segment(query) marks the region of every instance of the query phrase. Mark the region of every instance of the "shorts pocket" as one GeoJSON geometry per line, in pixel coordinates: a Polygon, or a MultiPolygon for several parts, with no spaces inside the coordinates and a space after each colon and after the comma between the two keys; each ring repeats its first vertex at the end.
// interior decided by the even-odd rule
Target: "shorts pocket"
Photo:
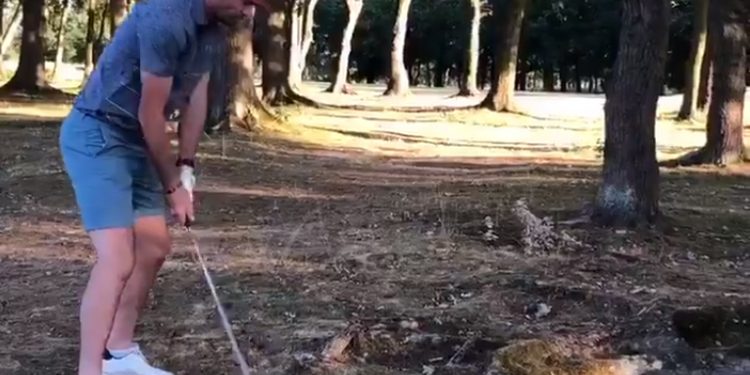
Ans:
{"type": "Polygon", "coordinates": [[[92,157],[98,156],[105,151],[108,145],[108,141],[104,134],[101,123],[96,119],[88,115],[80,113],[72,113],[64,122],[61,129],[60,144],[62,149],[75,151],[86,155],[92,157]]]}

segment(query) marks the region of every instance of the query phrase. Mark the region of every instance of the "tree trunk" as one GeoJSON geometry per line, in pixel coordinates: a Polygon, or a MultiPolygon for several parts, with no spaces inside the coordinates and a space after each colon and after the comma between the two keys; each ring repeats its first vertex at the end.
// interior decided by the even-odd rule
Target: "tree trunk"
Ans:
{"type": "MultiPolygon", "coordinates": [[[[270,127],[277,120],[258,97],[255,86],[254,71],[255,56],[253,50],[253,28],[252,19],[248,22],[234,25],[231,31],[228,52],[228,64],[223,64],[231,69],[228,76],[232,84],[220,83],[214,87],[222,88],[229,90],[226,95],[228,99],[228,121],[233,125],[249,130],[256,128],[270,127]]],[[[216,103],[213,107],[221,103],[216,103]]]]}
{"type": "Polygon", "coordinates": [[[494,75],[491,73],[494,69],[494,64],[491,57],[489,53],[480,54],[480,59],[479,70],[477,80],[477,85],[480,90],[484,90],[487,83],[488,79],[494,75]]]}
{"type": "Polygon", "coordinates": [[[105,40],[108,36],[111,38],[112,33],[107,34],[108,28],[108,23],[106,22],[109,18],[109,8],[110,4],[109,1],[103,0],[104,2],[101,12],[100,22],[98,30],[98,35],[95,41],[94,47],[94,51],[93,60],[95,65],[106,44],[105,40]]]}
{"type": "Polygon", "coordinates": [[[330,89],[331,92],[336,93],[342,93],[347,82],[349,65],[349,59],[351,51],[351,43],[356,26],[363,7],[363,0],[347,0],[346,3],[349,13],[347,24],[343,35],[340,54],[339,53],[338,67],[334,82],[330,89]]]}
{"type": "Polygon", "coordinates": [[[0,56],[4,57],[10,47],[16,36],[21,28],[22,16],[23,13],[20,1],[15,7],[11,20],[10,24],[6,27],[2,34],[2,39],[0,42],[0,56]]]}
{"type": "Polygon", "coordinates": [[[490,91],[481,105],[495,111],[515,111],[514,93],[519,44],[527,0],[509,0],[503,14],[505,19],[500,23],[498,41],[496,48],[495,70],[490,91]]]}
{"type": "Polygon", "coordinates": [[[85,82],[92,73],[94,66],[94,46],[96,30],[96,0],[88,0],[87,7],[87,23],[86,40],[85,55],[84,76],[83,81],[85,82]]]}
{"type": "Polygon", "coordinates": [[[316,6],[319,0],[307,0],[305,6],[305,11],[303,31],[302,35],[300,59],[299,61],[300,67],[300,75],[303,73],[306,67],[307,56],[313,40],[314,16],[316,6]]]}
{"type": "Polygon", "coordinates": [[[440,88],[445,87],[445,79],[447,67],[441,56],[437,62],[436,61],[432,83],[433,87],[440,88]]]}
{"type": "Polygon", "coordinates": [[[561,64],[559,67],[560,90],[560,91],[564,93],[568,91],[568,68],[565,64],[561,64]]]}
{"type": "Polygon", "coordinates": [[[517,80],[518,81],[517,88],[518,91],[526,91],[527,89],[528,71],[528,64],[524,63],[520,63],[520,65],[517,80]]]}
{"type": "Polygon", "coordinates": [[[63,8],[61,13],[59,26],[56,38],[56,52],[54,66],[52,76],[54,79],[58,78],[59,70],[63,63],[64,51],[64,47],[65,27],[68,16],[71,6],[70,0],[63,0],[63,8]]]}
{"type": "MultiPolygon", "coordinates": [[[[6,4],[5,0],[0,0],[0,35],[4,34],[5,28],[6,26],[4,21],[5,13],[4,9],[6,4]]],[[[0,75],[4,74],[4,56],[1,52],[0,55],[0,75]]]]}
{"type": "Polygon", "coordinates": [[[391,55],[390,77],[387,88],[384,95],[403,96],[410,95],[408,74],[404,64],[404,53],[408,19],[409,11],[411,0],[399,0],[397,19],[394,26],[393,33],[393,39],[391,55]]]}
{"type": "Polygon", "coordinates": [[[287,89],[289,76],[288,71],[290,64],[289,54],[290,50],[287,45],[288,39],[286,13],[284,9],[275,9],[269,13],[265,27],[266,27],[265,49],[263,56],[262,83],[263,93],[263,100],[267,103],[274,106],[279,105],[286,104],[288,101],[287,89]]]}
{"type": "Polygon", "coordinates": [[[697,109],[697,99],[699,90],[703,57],[705,54],[707,35],[708,11],[708,6],[709,0],[694,0],[694,28],[692,38],[691,54],[686,66],[686,77],[681,108],[678,115],[678,119],[685,120],[693,117],[697,109]]]}
{"type": "Polygon", "coordinates": [[[479,94],[479,91],[477,87],[477,76],[479,61],[480,39],[481,5],[481,0],[471,0],[472,14],[470,40],[468,52],[468,62],[459,93],[458,96],[475,96],[479,94]]]}
{"type": "Polygon", "coordinates": [[[747,61],[746,48],[748,41],[744,0],[726,0],[719,2],[711,2],[709,13],[709,33],[714,51],[711,96],[708,115],[706,145],[700,150],[683,158],[679,164],[701,164],[705,163],[724,165],[743,161],[745,157],[743,138],[743,121],[746,84],[745,80],[747,61]]]}
{"type": "Polygon", "coordinates": [[[22,25],[22,40],[18,67],[14,75],[3,88],[5,91],[17,91],[34,94],[39,93],[45,89],[50,88],[45,76],[44,57],[44,37],[45,23],[44,14],[45,0],[24,0],[22,7],[23,12],[22,25]]]}
{"type": "Polygon", "coordinates": [[[582,93],[583,92],[582,79],[580,71],[580,67],[578,63],[577,62],[574,68],[574,75],[576,92],[578,93],[582,93]]]}
{"type": "Polygon", "coordinates": [[[555,84],[554,73],[554,67],[551,60],[546,56],[543,65],[543,90],[549,92],[553,92],[555,84]]]}
{"type": "Polygon", "coordinates": [[[288,42],[288,84],[292,87],[298,88],[302,81],[302,71],[304,64],[302,61],[303,58],[301,54],[302,46],[302,41],[304,4],[305,0],[294,0],[290,2],[288,11],[286,24],[288,28],[289,41],[288,42]]]}
{"type": "Polygon", "coordinates": [[[596,200],[593,218],[596,223],[610,226],[633,225],[655,222],[659,215],[659,170],[657,162],[654,131],[658,97],[663,83],[667,49],[670,8],[670,0],[624,0],[618,53],[605,106],[605,140],[603,178],[596,200]]]}
{"type": "Polygon", "coordinates": [[[114,35],[115,31],[124,20],[128,13],[128,7],[127,0],[109,0],[109,14],[110,34],[114,35]]]}
{"type": "Polygon", "coordinates": [[[697,110],[705,111],[710,100],[713,71],[713,67],[712,63],[713,59],[713,51],[711,38],[709,37],[706,42],[706,49],[702,61],[701,66],[700,81],[698,89],[697,106],[697,110]]]}

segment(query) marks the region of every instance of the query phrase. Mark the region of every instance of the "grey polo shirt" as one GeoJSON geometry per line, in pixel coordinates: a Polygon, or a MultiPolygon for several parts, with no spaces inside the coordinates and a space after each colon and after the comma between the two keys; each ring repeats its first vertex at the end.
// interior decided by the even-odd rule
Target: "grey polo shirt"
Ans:
{"type": "Polygon", "coordinates": [[[76,100],[75,107],[116,125],[139,131],[138,110],[141,97],[141,70],[163,77],[173,77],[172,89],[165,112],[166,117],[188,104],[190,95],[203,74],[210,72],[212,62],[217,60],[222,34],[217,25],[210,24],[206,16],[204,0],[142,0],[134,6],[133,11],[120,26],[100,57],[94,71],[76,100]]]}

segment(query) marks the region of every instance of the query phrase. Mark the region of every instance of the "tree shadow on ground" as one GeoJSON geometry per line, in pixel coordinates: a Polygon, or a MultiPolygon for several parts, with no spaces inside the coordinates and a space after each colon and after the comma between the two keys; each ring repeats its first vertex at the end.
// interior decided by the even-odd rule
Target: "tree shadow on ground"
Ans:
{"type": "MultiPolygon", "coordinates": [[[[489,342],[540,335],[602,335],[615,348],[644,337],[671,337],[669,314],[682,306],[735,302],[747,298],[750,213],[744,169],[726,171],[686,169],[663,171],[661,204],[671,228],[628,232],[565,225],[595,196],[601,168],[594,163],[547,158],[388,157],[344,148],[311,147],[264,138],[253,141],[233,133],[223,143],[216,137],[202,144],[199,173],[199,216],[196,231],[244,346],[270,358],[271,366],[287,366],[293,352],[318,353],[330,339],[352,324],[396,326],[417,324],[417,329],[375,331],[402,339],[421,334],[443,335],[449,344],[437,351],[402,347],[373,349],[370,364],[379,366],[381,374],[395,373],[406,357],[417,372],[427,363],[444,370],[456,343],[475,334],[489,342]],[[518,199],[527,200],[531,215],[552,217],[553,231],[564,231],[588,246],[584,249],[559,248],[548,252],[524,252],[527,229],[512,210],[518,199]],[[528,308],[543,303],[552,308],[547,316],[535,317],[528,308]]],[[[91,256],[87,241],[79,226],[73,196],[59,162],[56,124],[32,121],[0,126],[0,201],[0,281],[6,286],[1,313],[12,318],[3,328],[13,336],[0,359],[10,358],[23,366],[10,373],[71,372],[74,357],[77,295],[83,285],[91,256]]],[[[183,373],[227,373],[232,367],[229,353],[184,233],[175,230],[175,252],[160,279],[144,328],[146,343],[160,361],[183,373]]],[[[478,355],[467,364],[479,369],[486,365],[486,358],[478,355]]],[[[707,369],[709,364],[697,363],[689,366],[707,369]]]]}

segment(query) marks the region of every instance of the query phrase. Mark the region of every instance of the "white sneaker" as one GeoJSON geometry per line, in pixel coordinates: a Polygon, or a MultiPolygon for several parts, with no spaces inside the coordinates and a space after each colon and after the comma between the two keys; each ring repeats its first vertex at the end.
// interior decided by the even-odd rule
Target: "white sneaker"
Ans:
{"type": "Polygon", "coordinates": [[[119,358],[112,358],[108,360],[103,360],[103,373],[106,375],[173,375],[172,373],[159,369],[149,365],[145,357],[137,345],[130,353],[123,357],[119,358]]]}

